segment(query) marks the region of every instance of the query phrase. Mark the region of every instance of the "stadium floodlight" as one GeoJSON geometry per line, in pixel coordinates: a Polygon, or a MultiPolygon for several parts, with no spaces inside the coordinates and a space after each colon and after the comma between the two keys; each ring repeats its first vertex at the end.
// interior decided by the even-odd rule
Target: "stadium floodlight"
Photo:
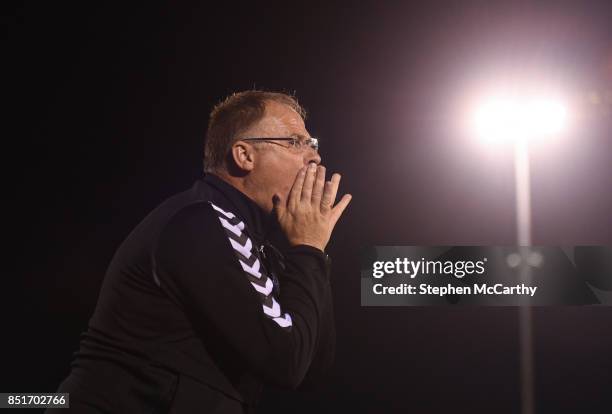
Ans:
{"type": "Polygon", "coordinates": [[[476,109],[474,113],[474,124],[478,136],[487,141],[531,140],[557,136],[566,129],[568,121],[567,109],[563,101],[555,97],[505,96],[501,95],[485,99],[476,109]]]}
{"type": "MultiPolygon", "coordinates": [[[[514,145],[516,223],[517,246],[531,246],[531,219],[529,143],[559,136],[568,128],[568,110],[564,102],[558,97],[535,94],[499,94],[490,96],[477,105],[473,114],[473,125],[477,136],[488,143],[514,145]]],[[[519,306],[519,315],[520,367],[521,377],[521,413],[531,414],[535,411],[533,344],[533,328],[531,310],[529,306],[519,306]]],[[[531,270],[526,258],[530,249],[522,248],[519,267],[521,280],[529,285],[531,281],[531,270]]]]}
{"type": "Polygon", "coordinates": [[[488,143],[514,145],[516,205],[517,244],[521,246],[529,246],[531,242],[531,228],[529,144],[543,139],[558,137],[568,128],[569,120],[567,105],[556,94],[535,93],[522,93],[500,93],[488,95],[477,104],[472,114],[472,124],[475,134],[481,139],[488,143]]]}

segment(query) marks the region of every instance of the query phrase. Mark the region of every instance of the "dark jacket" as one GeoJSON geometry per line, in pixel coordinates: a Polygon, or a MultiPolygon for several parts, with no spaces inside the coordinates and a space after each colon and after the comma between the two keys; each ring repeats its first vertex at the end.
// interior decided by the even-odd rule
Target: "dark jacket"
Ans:
{"type": "Polygon", "coordinates": [[[70,401],[114,413],[153,412],[249,412],[258,400],[263,383],[296,389],[306,378],[312,381],[332,363],[335,346],[335,338],[328,258],[324,252],[309,246],[289,246],[273,217],[235,188],[213,175],[207,175],[190,189],[165,200],[137,226],[118,249],[107,271],[94,314],[74,356],[70,375],[60,386],[59,392],[70,392],[70,401]]]}

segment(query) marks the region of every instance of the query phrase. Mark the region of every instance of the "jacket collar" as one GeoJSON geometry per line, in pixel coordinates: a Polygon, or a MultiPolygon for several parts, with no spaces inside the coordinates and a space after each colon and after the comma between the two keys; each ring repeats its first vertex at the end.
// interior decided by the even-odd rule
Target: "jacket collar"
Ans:
{"type": "Polygon", "coordinates": [[[263,241],[273,226],[272,214],[265,211],[246,195],[230,184],[213,174],[207,173],[204,177],[197,182],[196,185],[200,191],[206,193],[206,198],[221,207],[226,208],[238,216],[244,221],[250,233],[259,240],[263,241]],[[207,186],[211,191],[206,191],[207,186]]]}

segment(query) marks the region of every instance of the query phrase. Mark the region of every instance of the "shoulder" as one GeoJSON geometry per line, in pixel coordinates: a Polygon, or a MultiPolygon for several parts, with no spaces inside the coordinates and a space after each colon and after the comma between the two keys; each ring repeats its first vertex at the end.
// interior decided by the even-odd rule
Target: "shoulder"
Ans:
{"type": "Polygon", "coordinates": [[[223,245],[231,243],[230,239],[244,245],[246,235],[243,232],[246,226],[242,220],[226,207],[222,207],[208,200],[202,200],[183,206],[171,215],[163,227],[160,234],[160,242],[164,244],[187,241],[193,243],[217,243],[223,238],[223,245]]]}
{"type": "Polygon", "coordinates": [[[220,224],[212,204],[206,200],[201,200],[182,206],[170,215],[162,227],[161,236],[176,235],[196,235],[206,234],[216,228],[220,228],[220,224]]]}
{"type": "Polygon", "coordinates": [[[218,215],[212,204],[208,201],[199,201],[183,206],[172,214],[162,228],[153,250],[154,261],[159,264],[164,264],[176,267],[193,267],[198,268],[199,264],[207,268],[216,264],[220,265],[230,261],[231,246],[218,215]]]}

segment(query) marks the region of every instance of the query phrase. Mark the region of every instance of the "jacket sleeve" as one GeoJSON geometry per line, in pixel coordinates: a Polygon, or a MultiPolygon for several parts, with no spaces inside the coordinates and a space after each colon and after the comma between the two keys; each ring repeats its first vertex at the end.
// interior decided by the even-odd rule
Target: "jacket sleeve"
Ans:
{"type": "Polygon", "coordinates": [[[231,348],[243,357],[252,370],[265,382],[280,386],[295,388],[301,383],[309,368],[316,352],[322,317],[330,297],[329,271],[325,253],[309,246],[296,246],[286,250],[286,268],[282,276],[281,298],[275,298],[267,287],[273,283],[264,274],[255,280],[253,275],[260,274],[255,249],[242,227],[228,223],[240,238],[230,239],[217,214],[209,203],[203,202],[184,207],[170,219],[161,232],[153,253],[156,276],[160,285],[176,303],[202,323],[212,324],[231,348]]]}

